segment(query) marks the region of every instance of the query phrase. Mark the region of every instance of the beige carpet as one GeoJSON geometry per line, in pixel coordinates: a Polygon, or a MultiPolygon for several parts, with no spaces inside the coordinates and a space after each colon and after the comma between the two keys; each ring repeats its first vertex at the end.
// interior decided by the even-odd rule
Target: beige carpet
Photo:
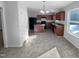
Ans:
{"type": "Polygon", "coordinates": [[[60,56],[58,52],[56,47],[52,49],[40,56],[37,58],[60,58],[60,56]]]}

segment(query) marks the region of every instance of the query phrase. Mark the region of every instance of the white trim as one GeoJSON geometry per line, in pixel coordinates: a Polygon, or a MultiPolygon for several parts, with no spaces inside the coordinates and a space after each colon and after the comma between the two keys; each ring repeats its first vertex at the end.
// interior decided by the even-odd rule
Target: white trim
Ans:
{"type": "Polygon", "coordinates": [[[68,10],[67,15],[67,30],[69,33],[69,26],[71,21],[70,20],[70,12],[76,9],[79,9],[79,8],[75,8],[75,9],[68,10]]]}
{"type": "MultiPolygon", "coordinates": [[[[72,44],[77,48],[79,49],[79,45],[69,38],[64,36],[64,38],[65,38],[72,44]]],[[[71,35],[72,37],[72,34],[68,32],[66,32],[70,35],[69,36],[71,35]]],[[[75,37],[74,35],[73,37],[75,37]]],[[[78,38],[77,37],[77,39],[78,39],[78,38]]]]}
{"type": "Polygon", "coordinates": [[[78,8],[74,8],[69,10],[69,11],[73,11],[79,9],[79,6],[78,8]]]}
{"type": "Polygon", "coordinates": [[[68,20],[67,18],[67,32],[74,36],[74,37],[79,38],[79,37],[78,37],[74,34],[72,32],[71,33],[69,29],[70,25],[71,22],[74,23],[79,23],[79,22],[76,21],[70,21],[70,12],[75,10],[78,9],[79,9],[79,8],[75,8],[70,10],[69,9],[67,16],[68,20]]]}
{"type": "Polygon", "coordinates": [[[0,6],[2,8],[1,13],[2,11],[2,18],[1,22],[2,20],[2,25],[3,37],[4,44],[4,48],[7,48],[8,47],[7,42],[7,32],[6,34],[7,30],[6,32],[7,27],[6,29],[6,23],[5,14],[5,10],[3,6],[0,6]]]}
{"type": "MultiPolygon", "coordinates": [[[[20,44],[16,45],[8,45],[8,47],[23,47],[25,41],[26,41],[28,40],[23,40],[20,44]]],[[[29,37],[25,38],[28,39],[28,38],[29,37]]]]}
{"type": "Polygon", "coordinates": [[[70,23],[79,23],[78,21],[70,21],[70,23]]]}
{"type": "Polygon", "coordinates": [[[8,47],[22,47],[23,45],[24,44],[20,44],[16,45],[8,45],[8,47]]]}
{"type": "Polygon", "coordinates": [[[78,36],[75,36],[77,35],[69,31],[68,33],[74,36],[74,37],[79,38],[78,36]]]}
{"type": "Polygon", "coordinates": [[[68,11],[67,14],[67,23],[66,21],[67,25],[67,30],[65,31],[69,32],[69,28],[70,20],[70,11],[68,11]]]}

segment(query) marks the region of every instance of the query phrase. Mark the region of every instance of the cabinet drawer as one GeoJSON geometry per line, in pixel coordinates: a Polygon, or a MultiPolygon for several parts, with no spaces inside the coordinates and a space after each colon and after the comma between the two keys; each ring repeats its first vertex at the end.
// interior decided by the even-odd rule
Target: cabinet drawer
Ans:
{"type": "Polygon", "coordinates": [[[64,30],[64,26],[57,26],[54,30],[55,33],[59,36],[63,36],[64,30]]]}

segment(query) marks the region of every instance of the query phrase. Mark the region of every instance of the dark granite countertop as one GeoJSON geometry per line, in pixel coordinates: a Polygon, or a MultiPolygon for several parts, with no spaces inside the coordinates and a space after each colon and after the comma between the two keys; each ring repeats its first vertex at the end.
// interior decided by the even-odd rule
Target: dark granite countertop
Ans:
{"type": "Polygon", "coordinates": [[[57,23],[53,22],[52,25],[60,26],[64,26],[64,24],[57,23]]]}

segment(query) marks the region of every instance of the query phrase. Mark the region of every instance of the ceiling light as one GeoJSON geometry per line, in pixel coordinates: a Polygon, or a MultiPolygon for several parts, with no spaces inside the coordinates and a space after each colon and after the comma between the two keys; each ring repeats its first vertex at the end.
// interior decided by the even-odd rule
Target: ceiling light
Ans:
{"type": "Polygon", "coordinates": [[[40,13],[44,14],[46,13],[42,10],[40,10],[40,13]]]}
{"type": "Polygon", "coordinates": [[[39,13],[46,14],[50,12],[47,10],[46,9],[45,2],[47,1],[43,1],[43,9],[39,11],[41,12],[39,13]]]}
{"type": "Polygon", "coordinates": [[[47,13],[49,13],[48,9],[46,12],[47,13]]]}

